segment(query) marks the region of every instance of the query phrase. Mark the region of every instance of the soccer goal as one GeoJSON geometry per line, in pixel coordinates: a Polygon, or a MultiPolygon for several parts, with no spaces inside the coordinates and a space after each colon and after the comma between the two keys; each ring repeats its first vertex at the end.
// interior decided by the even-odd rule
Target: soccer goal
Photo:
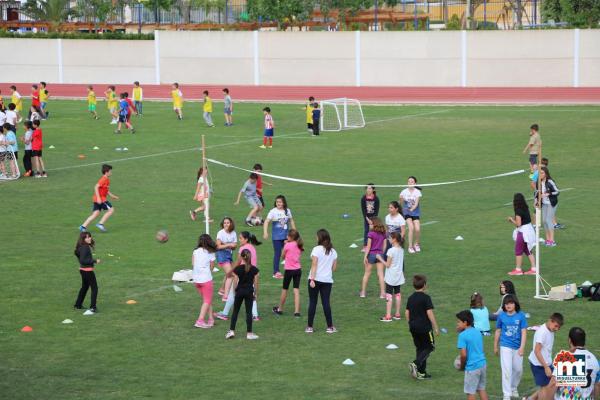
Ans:
{"type": "Polygon", "coordinates": [[[362,128],[365,126],[365,122],[360,101],[355,99],[343,98],[339,98],[335,99],[321,100],[321,112],[320,129],[323,131],[339,131],[349,129],[362,128]]]}
{"type": "Polygon", "coordinates": [[[0,151],[0,181],[13,180],[17,180],[20,176],[20,172],[17,161],[15,155],[10,149],[4,151],[0,151]]]}

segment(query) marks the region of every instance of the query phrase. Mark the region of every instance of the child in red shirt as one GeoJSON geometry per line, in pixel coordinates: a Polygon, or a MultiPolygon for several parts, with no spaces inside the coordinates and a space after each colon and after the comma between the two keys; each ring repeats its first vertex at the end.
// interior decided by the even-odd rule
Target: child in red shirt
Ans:
{"type": "Polygon", "coordinates": [[[253,170],[257,173],[258,177],[256,183],[256,188],[257,194],[261,203],[263,207],[263,209],[265,205],[263,197],[263,184],[267,185],[272,186],[272,185],[266,182],[263,182],[261,173],[263,169],[262,165],[258,163],[253,166],[253,170]]]}
{"type": "Polygon", "coordinates": [[[37,113],[43,120],[45,117],[45,115],[41,107],[40,96],[40,94],[39,89],[37,84],[33,84],[35,85],[32,85],[32,98],[31,105],[29,113],[29,118],[31,121],[31,117],[34,112],[37,113]]]}
{"type": "Polygon", "coordinates": [[[43,140],[43,134],[41,129],[39,120],[34,120],[32,123],[34,130],[31,143],[32,148],[32,152],[34,175],[37,178],[47,178],[47,176],[42,158],[43,140]]]}
{"type": "Polygon", "coordinates": [[[93,212],[78,229],[82,232],[87,231],[87,227],[104,209],[106,212],[96,226],[100,231],[105,232],[106,230],[104,224],[113,213],[114,209],[111,203],[107,199],[107,195],[114,199],[119,199],[119,197],[110,192],[109,188],[110,186],[110,177],[112,173],[112,166],[103,163],[102,168],[102,173],[103,175],[96,184],[94,189],[93,204],[93,212]]]}

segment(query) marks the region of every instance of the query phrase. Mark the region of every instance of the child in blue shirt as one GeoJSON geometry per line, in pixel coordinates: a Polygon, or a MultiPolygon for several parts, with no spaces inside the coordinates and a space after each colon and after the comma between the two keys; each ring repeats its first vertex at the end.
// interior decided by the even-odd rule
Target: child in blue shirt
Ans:
{"type": "Polygon", "coordinates": [[[512,397],[519,397],[518,388],[522,375],[523,369],[523,355],[526,342],[527,328],[527,322],[525,314],[520,311],[520,305],[515,295],[508,294],[504,298],[502,304],[503,311],[498,315],[494,342],[494,353],[500,356],[502,375],[502,386],[504,399],[509,399],[512,397]]]}
{"type": "Polygon", "coordinates": [[[489,310],[485,306],[483,302],[483,298],[481,294],[475,291],[471,297],[470,306],[470,310],[473,315],[474,319],[474,327],[480,331],[484,336],[490,336],[489,310]]]}
{"type": "Polygon", "coordinates": [[[488,400],[488,396],[486,390],[486,359],[483,347],[483,338],[479,330],[475,329],[473,325],[474,321],[473,314],[467,309],[456,314],[457,322],[457,331],[460,332],[458,338],[457,347],[460,351],[460,370],[465,370],[464,381],[464,391],[467,395],[467,400],[475,400],[478,393],[481,400],[488,400]]]}

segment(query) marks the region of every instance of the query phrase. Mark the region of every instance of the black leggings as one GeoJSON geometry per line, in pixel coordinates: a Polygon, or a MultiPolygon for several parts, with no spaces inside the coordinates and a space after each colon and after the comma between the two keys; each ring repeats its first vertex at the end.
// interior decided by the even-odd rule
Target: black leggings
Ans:
{"type": "Polygon", "coordinates": [[[32,154],[32,150],[25,150],[23,160],[23,167],[24,165],[25,172],[31,172],[32,170],[32,158],[31,160],[32,154]]]}
{"type": "Polygon", "coordinates": [[[238,291],[235,295],[234,306],[233,312],[230,323],[230,330],[234,331],[237,321],[239,311],[243,302],[245,303],[246,313],[246,319],[247,331],[248,333],[252,332],[252,309],[254,298],[254,293],[252,289],[239,293],[238,291]]]}
{"type": "Polygon", "coordinates": [[[333,327],[332,316],[330,304],[330,298],[332,287],[332,283],[327,283],[315,281],[315,287],[311,288],[309,280],[308,290],[309,296],[308,319],[308,327],[312,327],[313,325],[319,294],[321,297],[321,301],[327,324],[328,327],[333,327]]]}
{"type": "Polygon", "coordinates": [[[76,300],[75,307],[81,307],[87,293],[89,287],[91,287],[91,299],[90,308],[96,308],[96,303],[98,291],[98,287],[94,271],[86,271],[80,270],[82,281],[82,285],[80,289],[76,300]]]}

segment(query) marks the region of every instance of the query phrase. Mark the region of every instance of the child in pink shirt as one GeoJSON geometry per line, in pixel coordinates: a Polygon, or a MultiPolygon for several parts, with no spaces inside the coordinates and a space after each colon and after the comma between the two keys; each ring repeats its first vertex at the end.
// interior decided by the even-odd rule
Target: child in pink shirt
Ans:
{"type": "Polygon", "coordinates": [[[282,256],[284,260],[284,271],[283,286],[279,306],[273,307],[273,312],[278,315],[283,315],[283,307],[285,303],[290,283],[293,279],[293,284],[295,317],[300,317],[300,306],[299,287],[301,276],[301,266],[300,259],[301,255],[304,250],[303,246],[303,242],[298,231],[294,229],[290,229],[288,233],[287,240],[283,248],[282,256]]]}

